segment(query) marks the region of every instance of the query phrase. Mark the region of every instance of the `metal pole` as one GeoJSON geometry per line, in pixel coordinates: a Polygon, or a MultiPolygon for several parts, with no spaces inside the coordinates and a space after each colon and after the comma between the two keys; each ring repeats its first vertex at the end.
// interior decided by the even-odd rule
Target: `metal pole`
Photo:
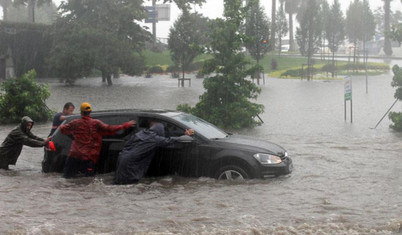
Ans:
{"type": "Polygon", "coordinates": [[[368,92],[368,52],[366,48],[365,51],[365,64],[366,80],[366,95],[368,92]]]}
{"type": "Polygon", "coordinates": [[[351,123],[353,123],[353,109],[352,98],[350,99],[351,113],[351,123]]]}
{"type": "Polygon", "coordinates": [[[156,14],[156,0],[152,0],[152,6],[154,10],[154,14],[155,14],[154,20],[152,24],[152,29],[154,40],[155,43],[156,41],[156,19],[157,21],[156,14]]]}
{"type": "Polygon", "coordinates": [[[398,100],[397,98],[392,105],[387,111],[384,115],[379,121],[374,128],[371,129],[375,129],[385,117],[390,111],[397,102],[398,100]]]}
{"type": "Polygon", "coordinates": [[[347,111],[346,106],[346,99],[344,99],[344,114],[345,122],[347,120],[347,116],[346,111],[347,111]]]}

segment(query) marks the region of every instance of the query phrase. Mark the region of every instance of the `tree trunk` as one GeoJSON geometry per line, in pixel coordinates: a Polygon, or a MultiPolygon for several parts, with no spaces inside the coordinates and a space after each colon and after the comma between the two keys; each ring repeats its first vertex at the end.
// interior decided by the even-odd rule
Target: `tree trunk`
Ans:
{"type": "Polygon", "coordinates": [[[272,4],[271,19],[271,32],[270,47],[273,52],[275,49],[275,43],[276,25],[276,0],[272,0],[272,4]]]}
{"type": "Polygon", "coordinates": [[[393,0],[384,0],[384,47],[383,49],[385,53],[387,56],[391,56],[393,52],[392,49],[391,41],[389,35],[388,35],[390,31],[390,2],[393,0]]]}
{"type": "Polygon", "coordinates": [[[183,65],[182,68],[182,76],[181,87],[184,87],[184,83],[185,73],[183,65]]]}
{"type": "Polygon", "coordinates": [[[278,48],[279,46],[279,53],[278,51],[279,58],[281,56],[282,44],[282,38],[280,37],[278,37],[278,41],[279,43],[278,48]]]}
{"type": "Polygon", "coordinates": [[[102,71],[102,81],[103,83],[106,82],[106,75],[104,71],[102,71]]]}
{"type": "Polygon", "coordinates": [[[119,69],[116,69],[113,74],[113,78],[118,79],[116,78],[120,78],[120,76],[119,69]]]}
{"type": "Polygon", "coordinates": [[[357,44],[357,39],[355,39],[354,42],[354,51],[353,54],[354,52],[353,60],[354,65],[356,62],[356,58],[357,44]]]}
{"type": "Polygon", "coordinates": [[[108,86],[112,86],[113,85],[112,78],[111,74],[107,74],[106,77],[108,86]]]}
{"type": "Polygon", "coordinates": [[[333,51],[332,54],[332,72],[331,70],[332,74],[332,78],[334,78],[335,72],[335,51],[333,51]]]}
{"type": "MultiPolygon", "coordinates": [[[[260,85],[260,69],[258,69],[256,79],[257,77],[257,85],[260,85]]],[[[260,61],[258,57],[257,59],[257,64],[259,67],[259,61],[260,61]]]]}
{"type": "Polygon", "coordinates": [[[312,59],[314,51],[314,30],[312,27],[312,20],[310,19],[308,35],[308,64],[307,79],[308,81],[311,80],[312,76],[312,59]]]}
{"type": "Polygon", "coordinates": [[[29,0],[28,3],[28,8],[27,6],[28,12],[28,18],[30,22],[34,23],[35,21],[35,10],[36,0],[29,0]]]}
{"type": "Polygon", "coordinates": [[[295,49],[294,35],[293,28],[293,14],[291,13],[289,13],[289,51],[294,51],[295,49]]]}

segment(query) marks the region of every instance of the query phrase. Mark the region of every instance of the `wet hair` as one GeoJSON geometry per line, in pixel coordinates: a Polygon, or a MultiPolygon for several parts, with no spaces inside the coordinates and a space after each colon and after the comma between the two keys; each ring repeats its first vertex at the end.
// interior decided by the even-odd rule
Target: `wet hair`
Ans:
{"type": "Polygon", "coordinates": [[[69,102],[65,103],[65,104],[63,108],[63,110],[69,109],[69,107],[74,107],[75,109],[75,107],[72,102],[69,102]]]}

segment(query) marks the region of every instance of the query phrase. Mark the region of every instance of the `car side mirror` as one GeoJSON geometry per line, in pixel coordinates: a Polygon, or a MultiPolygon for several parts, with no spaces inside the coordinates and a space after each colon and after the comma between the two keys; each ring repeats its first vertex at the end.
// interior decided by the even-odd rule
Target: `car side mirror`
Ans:
{"type": "Polygon", "coordinates": [[[194,141],[194,140],[191,136],[185,135],[181,136],[180,136],[178,140],[178,142],[183,143],[189,143],[194,141]]]}

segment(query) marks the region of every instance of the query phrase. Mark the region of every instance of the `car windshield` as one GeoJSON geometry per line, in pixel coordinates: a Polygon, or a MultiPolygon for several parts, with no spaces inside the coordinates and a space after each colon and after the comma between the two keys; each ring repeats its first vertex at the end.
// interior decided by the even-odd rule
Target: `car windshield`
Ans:
{"type": "Polygon", "coordinates": [[[195,116],[188,114],[181,114],[179,115],[173,116],[172,118],[184,124],[195,131],[197,133],[209,139],[224,138],[229,135],[212,124],[195,116]]]}

